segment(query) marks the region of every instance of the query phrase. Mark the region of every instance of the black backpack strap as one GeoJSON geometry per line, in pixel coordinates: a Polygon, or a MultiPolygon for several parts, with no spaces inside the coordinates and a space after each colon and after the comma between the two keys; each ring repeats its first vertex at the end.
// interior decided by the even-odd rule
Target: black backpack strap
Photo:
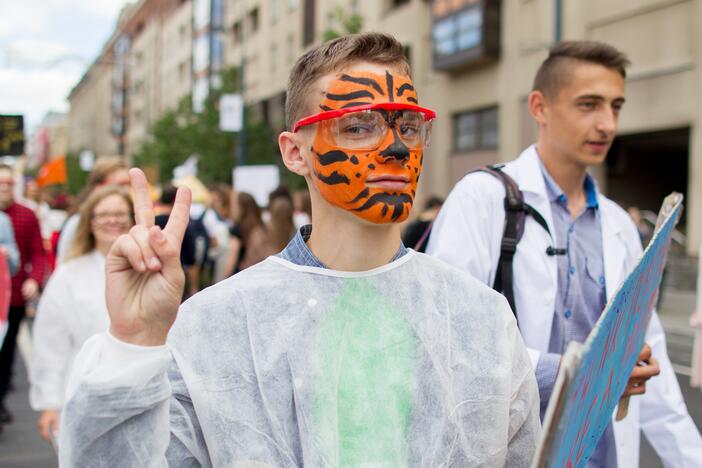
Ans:
{"type": "Polygon", "coordinates": [[[415,245],[412,247],[414,251],[421,252],[425,252],[422,250],[427,242],[432,230],[435,219],[430,222],[430,223],[424,231],[422,235],[415,245]]]}

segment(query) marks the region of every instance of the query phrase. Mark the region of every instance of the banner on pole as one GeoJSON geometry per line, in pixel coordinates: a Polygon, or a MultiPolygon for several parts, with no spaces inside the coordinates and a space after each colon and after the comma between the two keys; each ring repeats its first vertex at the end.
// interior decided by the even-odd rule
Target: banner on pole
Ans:
{"type": "Polygon", "coordinates": [[[658,297],[658,290],[666,261],[673,230],[679,219],[682,209],[682,195],[674,193],[665,198],[658,220],[656,231],[638,264],[627,277],[610,301],[584,344],[571,342],[563,358],[554,390],[546,413],[541,440],[532,467],[584,467],[611,419],[644,344],[646,330],[658,297]]]}
{"type": "Polygon", "coordinates": [[[245,192],[249,193],[253,196],[260,207],[266,207],[268,204],[268,195],[280,185],[280,168],[276,165],[252,165],[250,166],[238,166],[233,169],[233,188],[238,192],[245,192]]]}
{"type": "Polygon", "coordinates": [[[220,116],[219,126],[221,131],[237,132],[241,131],[243,126],[243,107],[244,105],[242,96],[239,94],[223,94],[220,98],[219,108],[220,116]]]}

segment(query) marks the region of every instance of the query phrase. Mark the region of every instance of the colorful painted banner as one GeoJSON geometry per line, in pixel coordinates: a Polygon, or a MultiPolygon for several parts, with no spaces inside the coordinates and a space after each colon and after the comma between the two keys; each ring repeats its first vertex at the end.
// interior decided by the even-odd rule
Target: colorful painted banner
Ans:
{"type": "Polygon", "coordinates": [[[4,252],[0,251],[0,344],[4,339],[7,329],[11,290],[11,276],[7,256],[4,252]]]}
{"type": "Polygon", "coordinates": [[[656,303],[658,290],[670,245],[671,234],[678,221],[682,208],[682,194],[672,194],[664,201],[655,235],[645,250],[639,263],[627,277],[609,303],[584,344],[570,343],[562,362],[555,388],[548,407],[544,423],[542,439],[532,467],[583,467],[592,454],[611,419],[644,344],[645,333],[654,307],[656,303]]]}

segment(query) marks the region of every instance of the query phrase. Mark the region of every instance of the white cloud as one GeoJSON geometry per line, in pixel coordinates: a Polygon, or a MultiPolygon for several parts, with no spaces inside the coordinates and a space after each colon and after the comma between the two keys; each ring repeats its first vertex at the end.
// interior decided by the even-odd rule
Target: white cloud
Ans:
{"type": "Polygon", "coordinates": [[[29,129],[35,126],[49,110],[66,111],[68,107],[66,98],[71,89],[79,81],[94,53],[113,28],[122,7],[130,2],[125,0],[1,0],[3,4],[0,14],[0,113],[19,113],[25,115],[25,125],[29,129]],[[83,60],[55,61],[61,57],[77,57],[83,60]],[[103,37],[94,37],[101,32],[103,37]]]}
{"type": "Polygon", "coordinates": [[[81,77],[81,70],[77,67],[72,67],[75,69],[25,70],[0,69],[0,113],[15,113],[24,114],[27,128],[35,126],[44,116],[48,110],[67,111],[68,107],[66,98],[71,89],[81,77]]]}
{"type": "Polygon", "coordinates": [[[55,40],[23,39],[18,39],[9,42],[5,49],[6,61],[10,67],[19,66],[41,65],[58,59],[69,54],[69,50],[67,46],[55,40]]]}
{"type": "Polygon", "coordinates": [[[124,5],[128,3],[134,3],[127,0],[32,0],[32,3],[39,3],[50,8],[61,9],[67,9],[73,11],[78,11],[98,17],[107,18],[114,18],[116,20],[119,12],[124,5]]]}
{"type": "Polygon", "coordinates": [[[69,11],[78,14],[83,14],[102,19],[112,19],[116,22],[119,12],[123,6],[131,2],[127,0],[27,0],[17,1],[7,0],[0,15],[0,38],[5,38],[20,34],[24,35],[40,33],[46,30],[51,17],[57,13],[69,11]]]}
{"type": "Polygon", "coordinates": [[[46,27],[48,16],[48,10],[36,1],[30,1],[20,2],[14,1],[10,7],[4,6],[0,15],[0,38],[6,37],[10,37],[16,34],[21,34],[25,35],[42,32],[46,27]]]}

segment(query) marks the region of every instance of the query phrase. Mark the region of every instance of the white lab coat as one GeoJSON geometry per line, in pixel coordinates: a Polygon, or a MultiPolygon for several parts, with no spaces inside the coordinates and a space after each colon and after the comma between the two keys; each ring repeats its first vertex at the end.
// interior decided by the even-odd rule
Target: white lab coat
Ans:
{"type": "Polygon", "coordinates": [[[30,404],[34,410],[60,409],[63,405],[67,380],[73,360],[85,341],[93,334],[107,330],[109,326],[109,319],[105,299],[105,257],[96,250],[85,255],[65,262],[53,273],[41,297],[33,330],[33,352],[30,370],[30,404]]]}
{"type": "MultiPolygon", "coordinates": [[[[661,367],[661,374],[648,382],[645,396],[631,398],[628,418],[614,424],[618,467],[630,467],[639,465],[639,431],[643,430],[665,464],[672,467],[700,466],[702,458],[702,439],[694,423],[689,416],[667,353],[664,331],[655,311],[648,329],[646,339],[661,367]]],[[[427,253],[437,257],[471,273],[482,282],[492,286],[499,257],[505,216],[503,202],[505,192],[501,183],[490,174],[476,173],[463,178],[453,189],[435,222],[427,253]]],[[[557,257],[546,255],[546,248],[554,244],[548,234],[532,217],[528,216],[523,237],[518,245],[514,260],[514,290],[521,331],[535,369],[541,353],[547,352],[548,348],[557,292],[557,257]]],[[[643,252],[636,228],[627,213],[611,200],[598,193],[601,218],[607,301],[614,294],[627,274],[632,270],[643,252]]],[[[548,197],[535,146],[530,146],[514,161],[503,168],[517,182],[524,194],[525,201],[541,213],[548,224],[551,232],[555,232],[548,197]]],[[[555,247],[561,247],[557,240],[555,247]]]]}

